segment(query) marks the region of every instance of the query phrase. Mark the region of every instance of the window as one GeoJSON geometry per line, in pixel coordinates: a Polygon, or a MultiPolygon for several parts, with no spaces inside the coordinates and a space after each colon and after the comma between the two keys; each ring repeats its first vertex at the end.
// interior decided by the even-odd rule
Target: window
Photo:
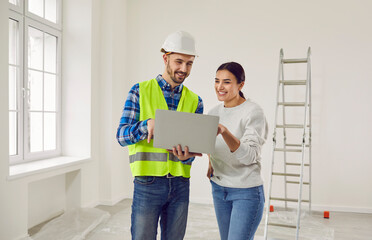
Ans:
{"type": "Polygon", "coordinates": [[[27,161],[41,159],[60,155],[60,124],[60,108],[61,70],[60,66],[61,60],[61,39],[60,0],[9,0],[9,91],[9,144],[10,164],[15,164],[27,161]]]}

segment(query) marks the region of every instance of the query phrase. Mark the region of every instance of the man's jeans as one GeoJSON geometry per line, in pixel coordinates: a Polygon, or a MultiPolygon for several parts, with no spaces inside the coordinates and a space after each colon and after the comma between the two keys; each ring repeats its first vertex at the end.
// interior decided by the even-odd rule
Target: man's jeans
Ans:
{"type": "Polygon", "coordinates": [[[189,179],[181,177],[170,178],[162,177],[135,177],[134,184],[134,193],[132,206],[131,227],[132,240],[156,240],[158,222],[160,216],[161,238],[163,240],[183,240],[185,233],[187,220],[189,200],[189,179]]]}
{"type": "Polygon", "coordinates": [[[252,240],[261,220],[263,213],[265,199],[264,196],[263,186],[248,188],[236,188],[222,187],[211,181],[214,205],[221,238],[221,240],[252,240]]]}

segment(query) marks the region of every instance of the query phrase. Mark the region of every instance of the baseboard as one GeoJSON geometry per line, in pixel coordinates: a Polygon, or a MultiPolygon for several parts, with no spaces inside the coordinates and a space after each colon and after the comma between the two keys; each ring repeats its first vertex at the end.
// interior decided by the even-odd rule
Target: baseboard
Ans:
{"type": "Polygon", "coordinates": [[[371,214],[372,212],[372,208],[355,207],[339,206],[328,206],[324,205],[312,204],[312,210],[317,211],[326,211],[343,212],[362,213],[366,213],[371,214]]]}
{"type": "MultiPolygon", "coordinates": [[[[372,208],[353,207],[341,206],[333,206],[316,204],[312,204],[311,207],[312,211],[319,212],[327,211],[340,212],[360,213],[371,214],[372,212],[372,208]]],[[[288,203],[288,207],[293,210],[296,210],[297,208],[297,204],[293,203],[288,203]]],[[[303,210],[308,210],[308,204],[303,204],[302,207],[303,210]]],[[[283,208],[284,210],[284,205],[282,205],[278,206],[279,209],[283,208]]],[[[265,203],[265,207],[266,209],[266,205],[265,203]]]]}
{"type": "MultiPolygon", "coordinates": [[[[343,212],[362,213],[371,214],[372,212],[372,208],[364,207],[358,207],[338,206],[333,206],[316,204],[312,204],[312,211],[317,211],[321,212],[326,211],[343,212]]],[[[190,200],[191,203],[206,204],[213,204],[213,199],[211,198],[203,198],[191,197],[190,200]]],[[[293,203],[294,204],[289,204],[289,207],[295,209],[297,208],[297,204],[293,203]]],[[[309,205],[305,204],[301,207],[304,209],[307,209],[309,205]]],[[[265,206],[266,208],[266,203],[265,206]]]]}

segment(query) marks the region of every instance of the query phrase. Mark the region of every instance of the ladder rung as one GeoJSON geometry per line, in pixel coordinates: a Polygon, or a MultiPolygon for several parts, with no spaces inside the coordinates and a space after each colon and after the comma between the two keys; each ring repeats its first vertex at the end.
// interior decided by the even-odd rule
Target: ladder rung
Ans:
{"type": "Polygon", "coordinates": [[[300,174],[286,173],[272,172],[272,175],[284,176],[299,177],[300,177],[300,174]]]}
{"type": "Polygon", "coordinates": [[[306,85],[306,80],[281,80],[280,83],[286,85],[306,85]]]}
{"type": "Polygon", "coordinates": [[[307,58],[304,58],[300,59],[282,59],[282,62],[285,63],[307,63],[307,58]]]}
{"type": "MultiPolygon", "coordinates": [[[[297,147],[302,147],[302,144],[286,144],[286,146],[297,147]]],[[[308,143],[307,145],[306,143],[305,147],[309,147],[308,143]]]]}
{"type": "Polygon", "coordinates": [[[302,150],[300,149],[289,149],[279,148],[275,148],[275,151],[290,152],[302,152],[302,150]]]}
{"type": "Polygon", "coordinates": [[[296,225],[283,224],[275,223],[268,223],[268,225],[282,227],[293,228],[297,228],[296,225]]]}
{"type": "MultiPolygon", "coordinates": [[[[287,181],[287,183],[296,184],[300,184],[300,182],[298,181],[287,181]]],[[[304,185],[309,185],[309,182],[303,182],[304,185]]]]}
{"type": "MultiPolygon", "coordinates": [[[[284,201],[291,202],[298,202],[298,199],[284,198],[282,198],[270,197],[270,200],[284,201]]],[[[301,202],[309,202],[309,200],[301,200],[301,202]]]]}
{"type": "Polygon", "coordinates": [[[298,106],[305,106],[305,102],[278,102],[278,105],[287,106],[295,106],[293,107],[298,106]]]}
{"type": "MultiPolygon", "coordinates": [[[[298,166],[302,166],[301,165],[300,163],[286,163],[286,165],[298,166]]],[[[309,166],[309,164],[304,164],[304,166],[309,166]]]]}
{"type": "Polygon", "coordinates": [[[303,128],[304,125],[298,124],[286,124],[282,125],[276,125],[277,128],[303,128]]]}

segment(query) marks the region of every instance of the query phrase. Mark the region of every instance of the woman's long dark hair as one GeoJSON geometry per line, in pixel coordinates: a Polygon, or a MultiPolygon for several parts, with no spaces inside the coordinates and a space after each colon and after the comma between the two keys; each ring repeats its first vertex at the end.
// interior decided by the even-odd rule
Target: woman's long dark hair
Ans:
{"type": "MultiPolygon", "coordinates": [[[[224,64],[220,65],[216,72],[222,70],[227,70],[233,74],[237,80],[238,85],[239,84],[243,82],[245,82],[245,73],[243,68],[239,63],[233,62],[228,62],[226,63],[222,63],[224,64]]],[[[241,90],[240,92],[239,90],[239,95],[243,98],[245,99],[244,95],[241,90]]]]}

